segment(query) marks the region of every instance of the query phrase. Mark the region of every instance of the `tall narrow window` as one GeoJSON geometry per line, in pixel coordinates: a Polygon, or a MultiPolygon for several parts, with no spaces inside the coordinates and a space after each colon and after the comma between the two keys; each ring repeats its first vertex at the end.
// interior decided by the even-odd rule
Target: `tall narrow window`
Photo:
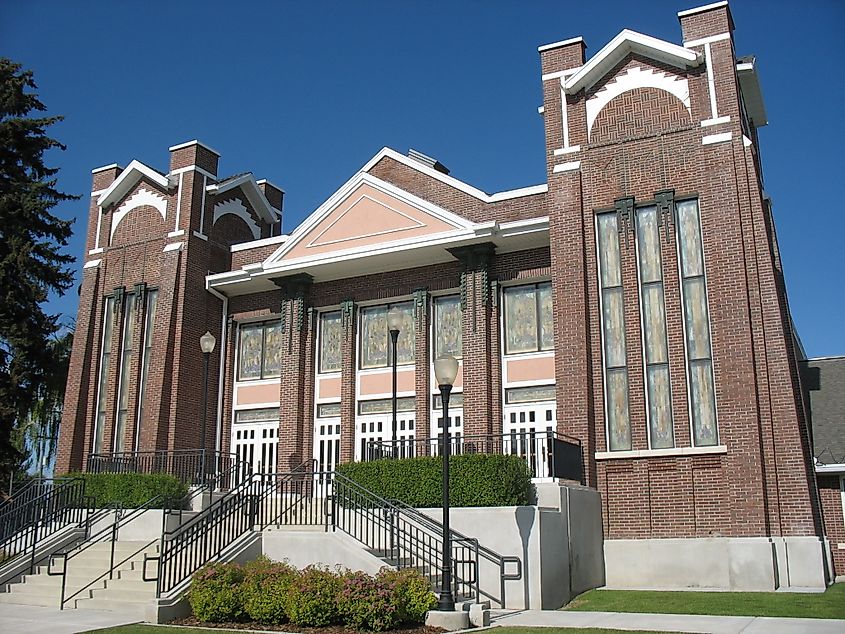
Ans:
{"type": "Polygon", "coordinates": [[[636,214],[637,246],[644,353],[646,388],[650,441],[651,449],[674,447],[674,441],[667,336],[661,251],[657,207],[651,206],[638,209],[636,214]]]}
{"type": "Polygon", "coordinates": [[[136,430],[136,451],[141,435],[141,430],[144,419],[145,409],[146,389],[152,349],[154,332],[155,317],[157,306],[158,290],[151,290],[147,292],[146,311],[144,322],[143,342],[139,394],[139,399],[136,430]]]}
{"type": "Polygon", "coordinates": [[[320,314],[320,339],[319,372],[323,373],[340,372],[342,358],[341,354],[342,342],[342,337],[341,314],[338,310],[334,312],[324,313],[320,314]]]}
{"type": "Polygon", "coordinates": [[[129,294],[125,296],[125,307],[123,313],[122,341],[119,360],[120,368],[118,384],[118,410],[115,428],[114,445],[114,452],[122,452],[124,448],[124,438],[129,410],[130,376],[134,351],[135,318],[137,301],[136,295],[129,294]]]}
{"type": "Polygon", "coordinates": [[[718,444],[718,435],[708,307],[704,270],[700,220],[697,200],[687,200],[677,204],[677,230],[682,282],[683,307],[686,336],[686,349],[694,446],[710,446],[718,444]]]}
{"type": "Polygon", "coordinates": [[[114,316],[114,297],[107,297],[104,304],[101,349],[97,394],[97,411],[95,423],[94,444],[93,453],[102,452],[106,417],[107,395],[107,385],[110,361],[110,350],[112,337],[114,316]]]}
{"type": "Polygon", "coordinates": [[[628,376],[626,362],[626,348],[622,281],[617,214],[613,213],[597,214],[603,343],[605,374],[605,401],[607,424],[608,447],[611,451],[631,449],[631,434],[628,399],[628,376]]]}
{"type": "Polygon", "coordinates": [[[435,297],[434,304],[434,359],[438,358],[443,355],[451,355],[457,358],[462,358],[462,313],[459,296],[435,297]]]}

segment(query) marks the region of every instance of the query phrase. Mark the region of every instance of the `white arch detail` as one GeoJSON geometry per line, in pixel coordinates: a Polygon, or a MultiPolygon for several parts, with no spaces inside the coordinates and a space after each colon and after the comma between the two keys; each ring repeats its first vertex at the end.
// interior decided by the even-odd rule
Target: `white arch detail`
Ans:
{"type": "Polygon", "coordinates": [[[214,209],[213,218],[213,226],[223,216],[227,214],[231,214],[239,217],[246,222],[256,240],[260,238],[261,234],[260,227],[239,198],[233,198],[232,199],[222,202],[216,204],[214,209]]]}
{"type": "Polygon", "coordinates": [[[113,214],[110,236],[110,242],[113,237],[116,230],[121,221],[132,211],[137,208],[143,206],[153,206],[161,215],[163,220],[166,220],[167,210],[167,199],[161,195],[144,188],[142,188],[135,194],[126,200],[113,214]]]}
{"type": "Polygon", "coordinates": [[[627,69],[626,73],[618,75],[614,80],[610,82],[586,102],[588,139],[591,135],[593,125],[599,113],[611,100],[623,93],[638,88],[650,87],[660,89],[670,93],[681,100],[691,115],[688,80],[648,68],[634,67],[627,69]]]}

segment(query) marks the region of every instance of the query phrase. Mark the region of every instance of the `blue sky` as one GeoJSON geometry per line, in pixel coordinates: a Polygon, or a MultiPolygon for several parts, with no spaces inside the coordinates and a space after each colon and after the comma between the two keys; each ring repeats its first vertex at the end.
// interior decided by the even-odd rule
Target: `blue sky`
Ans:
{"type": "MultiPolygon", "coordinates": [[[[536,109],[542,102],[538,45],[582,35],[591,56],[624,27],[680,44],[677,11],[707,3],[682,0],[578,2],[158,2],[58,2],[5,0],[0,7],[0,52],[34,70],[41,98],[51,113],[67,117],[50,132],[69,148],[49,155],[49,162],[61,169],[59,184],[65,192],[88,195],[91,168],[115,162],[125,165],[134,158],[166,171],[170,146],[196,137],[222,153],[220,175],[249,171],[286,189],[284,231],[290,231],[384,145],[405,153],[410,146],[441,160],[456,177],[489,192],[542,183],[545,179],[543,126],[536,109]]],[[[760,133],[767,191],[772,195],[793,316],[810,356],[844,354],[845,266],[840,247],[845,230],[841,198],[845,91],[838,50],[845,21],[845,4],[837,0],[780,1],[733,0],[738,55],[756,54],[770,123],[760,133]]],[[[77,219],[71,254],[82,255],[88,203],[85,199],[59,207],[59,216],[77,219]]],[[[77,295],[73,290],[50,304],[53,311],[75,316],[77,295]]]]}

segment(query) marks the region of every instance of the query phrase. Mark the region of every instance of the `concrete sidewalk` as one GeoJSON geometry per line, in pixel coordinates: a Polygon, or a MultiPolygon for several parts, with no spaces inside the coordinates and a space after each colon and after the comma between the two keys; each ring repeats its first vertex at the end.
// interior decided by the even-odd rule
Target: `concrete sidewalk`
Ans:
{"type": "Polygon", "coordinates": [[[726,616],[682,615],[630,613],[560,611],[546,610],[525,610],[521,611],[492,611],[490,624],[500,626],[587,627],[628,630],[646,630],[709,634],[845,634],[845,620],[726,616]]]}
{"type": "Polygon", "coordinates": [[[122,616],[116,612],[72,609],[62,610],[55,608],[14,604],[0,604],[0,632],[7,634],[75,634],[91,630],[128,624],[138,622],[138,618],[122,616]]]}

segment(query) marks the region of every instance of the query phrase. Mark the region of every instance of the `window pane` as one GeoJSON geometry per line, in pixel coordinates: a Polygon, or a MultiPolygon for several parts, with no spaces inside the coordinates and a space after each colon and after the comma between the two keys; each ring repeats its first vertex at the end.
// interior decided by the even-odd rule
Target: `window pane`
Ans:
{"type": "Polygon", "coordinates": [[[139,393],[138,420],[136,424],[137,431],[136,434],[140,438],[142,424],[144,420],[147,382],[153,343],[154,330],[158,291],[156,290],[150,290],[147,294],[145,323],[144,326],[144,341],[140,388],[139,393]]]}
{"type": "Polygon", "coordinates": [[[507,288],[504,293],[505,304],[506,352],[511,354],[538,350],[537,323],[537,308],[535,296],[535,290],[533,286],[524,286],[507,288]]]}
{"type": "Polygon", "coordinates": [[[506,404],[528,403],[543,401],[555,400],[555,386],[544,386],[521,388],[506,389],[506,404]]]}
{"type": "Polygon", "coordinates": [[[264,355],[264,365],[263,378],[272,378],[280,376],[282,345],[283,334],[280,322],[277,322],[265,325],[264,355]]]}
{"type": "Polygon", "coordinates": [[[415,358],[415,323],[413,311],[413,303],[408,303],[393,305],[390,307],[399,310],[402,317],[397,345],[397,364],[401,365],[413,363],[415,358]]]}
{"type": "Polygon", "coordinates": [[[107,395],[107,385],[110,362],[110,352],[113,328],[114,314],[114,297],[108,297],[105,301],[103,324],[103,336],[101,344],[100,371],[98,381],[98,395],[96,427],[94,449],[95,453],[102,451],[106,413],[107,395]]]}
{"type": "Polygon", "coordinates": [[[671,399],[670,382],[668,365],[650,366],[647,371],[648,378],[649,419],[651,435],[651,447],[655,449],[674,447],[673,425],[671,410],[671,399]]]}
{"type": "Polygon", "coordinates": [[[615,213],[597,215],[599,239],[599,251],[602,287],[621,286],[621,272],[619,246],[619,237],[617,229],[617,218],[615,213]]]}
{"type": "Polygon", "coordinates": [[[715,399],[711,360],[693,361],[690,368],[691,398],[691,403],[693,415],[693,425],[694,441],[696,446],[710,446],[718,443],[716,420],[715,399]]]}
{"type": "Polygon", "coordinates": [[[631,433],[628,415],[628,398],[627,371],[623,369],[607,371],[607,392],[606,396],[608,424],[608,442],[610,451],[631,449],[631,433]]]}
{"type": "Polygon", "coordinates": [[[136,298],[134,294],[125,295],[125,303],[123,327],[123,335],[120,358],[120,375],[118,381],[119,390],[118,399],[118,410],[115,428],[114,445],[114,450],[121,453],[124,449],[124,438],[128,416],[129,395],[131,366],[134,355],[133,350],[135,327],[136,298]]]}
{"type": "Polygon", "coordinates": [[[239,380],[259,379],[261,376],[263,326],[259,324],[260,325],[242,326],[240,332],[239,373],[239,380]]]}
{"type": "Polygon", "coordinates": [[[541,332],[540,341],[540,350],[552,350],[554,346],[553,317],[553,308],[551,284],[540,284],[537,290],[540,315],[540,328],[541,332]]]}
{"type": "Polygon", "coordinates": [[[341,416],[341,403],[327,403],[317,405],[317,418],[335,418],[341,416]]]}
{"type": "MultiPolygon", "coordinates": [[[[358,411],[360,415],[387,414],[392,414],[392,399],[379,399],[377,400],[360,401],[358,404],[358,411]]],[[[397,412],[407,412],[414,411],[415,407],[415,397],[403,397],[397,399],[397,412]]]]}
{"type": "Polygon", "coordinates": [[[696,199],[682,202],[677,204],[678,228],[678,237],[680,245],[682,272],[683,277],[704,275],[698,207],[696,199]]]}
{"type": "Polygon", "coordinates": [[[658,219],[656,207],[649,207],[637,210],[637,233],[640,273],[640,279],[642,283],[662,281],[661,252],[657,219],[658,219]]]}
{"type": "Polygon", "coordinates": [[[459,295],[450,297],[436,298],[434,303],[435,309],[434,329],[435,347],[435,358],[445,355],[451,355],[457,358],[462,357],[462,314],[459,295]]]}
{"type": "Polygon", "coordinates": [[[642,289],[643,317],[645,331],[646,363],[668,363],[667,339],[662,284],[649,284],[642,289]]]}
{"type": "Polygon", "coordinates": [[[323,373],[332,372],[337,372],[341,370],[341,359],[342,339],[341,316],[340,312],[334,312],[321,314],[320,319],[320,344],[319,371],[323,373]]]}
{"type": "Polygon", "coordinates": [[[700,278],[684,280],[684,303],[688,344],[688,355],[691,360],[710,358],[709,324],[708,319],[707,302],[704,279],[700,278]]]}
{"type": "Polygon", "coordinates": [[[388,349],[387,306],[361,309],[361,368],[385,367],[388,365],[388,349]]]}
{"type": "Polygon", "coordinates": [[[260,409],[241,410],[235,412],[235,423],[251,423],[274,422],[279,420],[279,408],[262,408],[260,409]]]}
{"type": "Polygon", "coordinates": [[[624,326],[623,299],[623,293],[622,288],[611,288],[603,291],[603,316],[605,340],[605,363],[608,368],[621,367],[626,366],[626,346],[624,326]]]}

